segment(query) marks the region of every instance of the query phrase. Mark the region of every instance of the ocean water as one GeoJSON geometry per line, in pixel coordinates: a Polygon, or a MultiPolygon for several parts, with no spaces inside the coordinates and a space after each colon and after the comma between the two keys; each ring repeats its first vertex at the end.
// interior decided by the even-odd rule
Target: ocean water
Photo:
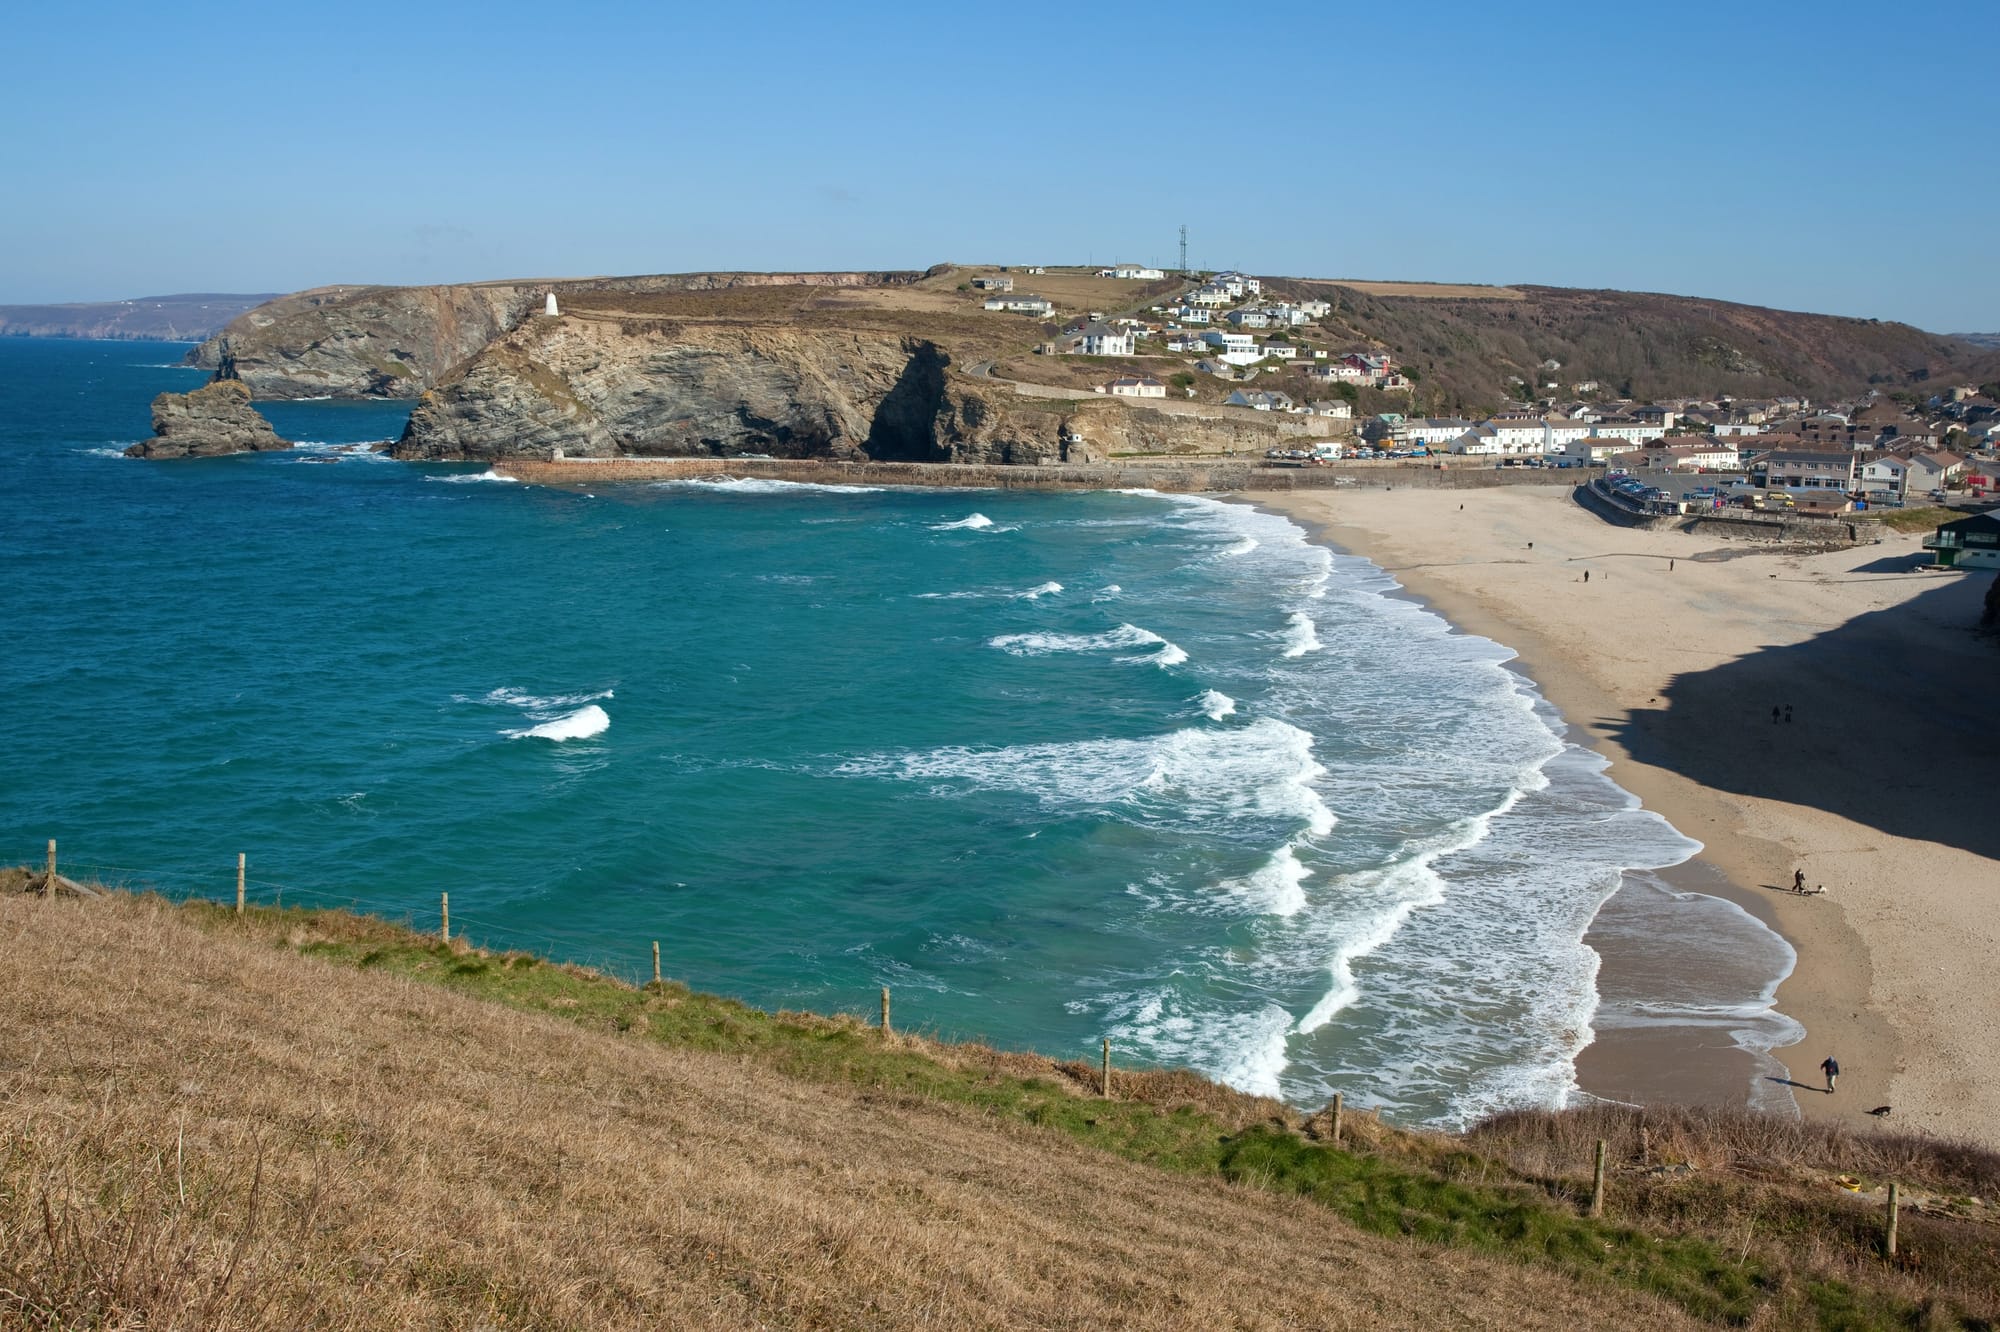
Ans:
{"type": "MultiPolygon", "coordinates": [[[[657,939],[670,975],[762,1005],[862,1011],[890,984],[902,1025],[1078,1057],[1109,1035],[1122,1061],[1193,1067],[1244,1088],[1317,1106],[1335,1089],[1410,1123],[1458,1124],[1501,1106],[1560,1103],[1576,1094],[1572,1061],[1598,1019],[1597,960],[1582,936],[1625,871],[1671,866],[1700,849],[1611,783],[1494,643],[1458,633],[1367,562],[1312,546],[1292,523],[1236,504],[1146,493],[1039,494],[810,487],[744,480],[606,487],[594,495],[514,484],[478,467],[408,466],[342,448],[400,430],[395,404],[270,403],[280,433],[314,442],[298,452],[150,465],[115,452],[146,432],[150,396],[199,383],[170,346],[0,341],[0,477],[6,498],[0,685],[17,758],[0,777],[0,856],[33,860],[57,836],[67,865],[175,893],[231,894],[240,850],[258,900],[346,902],[429,926],[447,890],[456,927],[482,942],[530,947],[639,976],[657,939]]],[[[1716,949],[1766,948],[1726,995],[1628,995],[1617,1022],[1726,1010],[1741,1042],[1762,1042],[1783,944],[1743,914],[1716,922],[1716,949]]]]}

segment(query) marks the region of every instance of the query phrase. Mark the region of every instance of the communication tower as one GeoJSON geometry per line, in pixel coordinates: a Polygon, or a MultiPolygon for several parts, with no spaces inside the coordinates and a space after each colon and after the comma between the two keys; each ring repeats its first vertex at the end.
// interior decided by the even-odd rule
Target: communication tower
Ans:
{"type": "Polygon", "coordinates": [[[1186,225],[1182,224],[1179,229],[1180,270],[1183,276],[1188,275],[1187,231],[1186,225]]]}

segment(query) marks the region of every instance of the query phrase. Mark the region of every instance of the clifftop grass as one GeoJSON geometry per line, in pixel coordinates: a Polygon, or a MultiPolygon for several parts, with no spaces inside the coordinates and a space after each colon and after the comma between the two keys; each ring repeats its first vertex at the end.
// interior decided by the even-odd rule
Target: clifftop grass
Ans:
{"type": "MultiPolygon", "coordinates": [[[[1148,1167],[1191,1181],[1221,1181],[1275,1199],[1306,1200],[1333,1224],[1404,1247],[1411,1271],[1456,1254],[1564,1282],[1586,1300],[1635,1300],[1621,1320],[1647,1326],[1662,1301],[1706,1323],[1840,1327],[1987,1326],[2000,1276],[1993,1227],[1948,1213],[1951,1198],[2000,1184],[1991,1154],[1934,1152],[1910,1143],[1879,1157],[1856,1156],[1859,1145],[1790,1124],[1685,1114],[1652,1117],[1642,1162],[1632,1148],[1648,1117],[1617,1108],[1570,1116],[1510,1116],[1463,1138],[1401,1132],[1364,1115],[1349,1115],[1341,1148],[1322,1141],[1328,1124],[1182,1073],[1114,1072],[1112,1100],[1098,1097],[1096,1067],[882,1033],[853,1019],[764,1012],[670,984],[641,987],[519,953],[490,953],[342,913],[253,909],[243,917],[210,905],[130,901],[42,904],[13,897],[0,925],[18,942],[148,915],[175,937],[193,927],[211,937],[218,964],[240,954],[257,960],[259,983],[353,992],[396,1009],[429,992],[570,1024],[584,1041],[733,1062],[831,1114],[941,1113],[1052,1148],[1061,1139],[1144,1180],[1148,1167]],[[1905,1214],[1903,1246],[1919,1255],[1914,1272],[1878,1259],[1879,1216],[1823,1176],[1875,1160],[1938,1194],[1937,1213],[1905,1214]],[[1579,1215],[1588,1177],[1576,1147],[1600,1135],[1615,1143],[1609,1219],[1579,1215]],[[340,981],[299,957],[370,975],[340,981]]],[[[74,1290],[102,1282],[89,1248],[36,1237],[36,1154],[16,1136],[0,1154],[0,1291],[0,1307],[40,1327],[78,1322],[74,1290]]],[[[240,1189],[257,1176],[260,1147],[238,1142],[222,1171],[240,1189]]],[[[513,1091],[504,1081],[478,1089],[503,1129],[513,1091]]],[[[563,1052],[539,1053],[521,1078],[562,1076],[563,1052]]],[[[578,1050],[575,1096],[591,1100],[592,1058],[578,1050]]],[[[1,1105],[19,1106],[31,1079],[17,1076],[1,1105]]],[[[285,1008],[271,1022],[289,1032],[306,1019],[285,1008]]],[[[441,1049],[462,1038],[438,1031],[441,1049]]]]}

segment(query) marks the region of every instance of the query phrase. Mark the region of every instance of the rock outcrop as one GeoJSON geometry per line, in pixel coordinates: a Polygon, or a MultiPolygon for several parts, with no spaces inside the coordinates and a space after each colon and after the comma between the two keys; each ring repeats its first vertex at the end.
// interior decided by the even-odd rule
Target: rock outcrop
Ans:
{"type": "Polygon", "coordinates": [[[162,393],[152,403],[153,437],[125,449],[127,456],[157,459],[218,456],[289,448],[291,443],[279,437],[268,421],[252,406],[250,390],[239,381],[217,381],[186,394],[162,393]]]}
{"type": "Polygon", "coordinates": [[[392,455],[413,460],[759,456],[921,462],[1024,463],[1090,460],[1096,455],[1067,438],[1064,414],[1028,400],[1001,403],[998,393],[954,377],[951,353],[933,340],[888,330],[809,328],[738,323],[563,318],[533,320],[489,346],[421,397],[392,455]]]}
{"type": "Polygon", "coordinates": [[[702,273],[577,280],[527,280],[426,287],[325,287],[285,296],[245,313],[188,355],[188,363],[215,371],[216,377],[242,379],[259,399],[334,397],[415,398],[441,382],[468,359],[542,309],[550,291],[567,301],[572,294],[694,292],[783,285],[849,287],[892,285],[913,281],[922,275],[912,272],[828,272],[824,273],[702,273]]]}

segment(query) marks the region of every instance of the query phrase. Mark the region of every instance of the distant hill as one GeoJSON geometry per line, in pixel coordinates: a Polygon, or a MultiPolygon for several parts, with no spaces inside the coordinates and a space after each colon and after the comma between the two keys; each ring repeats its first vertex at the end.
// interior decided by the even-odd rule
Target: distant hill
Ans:
{"type": "Polygon", "coordinates": [[[1325,324],[1330,331],[1389,348],[1420,375],[1420,406],[1427,411],[1475,411],[1499,407],[1512,397],[1515,378],[1541,387],[1552,381],[1568,396],[1575,385],[1595,381],[1603,394],[1642,400],[1682,396],[1803,394],[1818,400],[1939,382],[1986,382],[2000,377],[2000,346],[1877,320],[1774,310],[1709,299],[1631,292],[1516,286],[1479,298],[1380,296],[1338,283],[1280,279],[1266,283],[1266,292],[1317,297],[1337,305],[1325,324]]]}
{"type": "Polygon", "coordinates": [[[239,315],[276,298],[273,294],[191,293],[134,298],[120,301],[38,305],[0,305],[0,336],[89,338],[96,339],[168,341],[203,341],[239,315]]]}
{"type": "Polygon", "coordinates": [[[1994,349],[2000,349],[2000,333],[1959,333],[1951,335],[1961,341],[1968,342],[1980,347],[1994,349]]]}

